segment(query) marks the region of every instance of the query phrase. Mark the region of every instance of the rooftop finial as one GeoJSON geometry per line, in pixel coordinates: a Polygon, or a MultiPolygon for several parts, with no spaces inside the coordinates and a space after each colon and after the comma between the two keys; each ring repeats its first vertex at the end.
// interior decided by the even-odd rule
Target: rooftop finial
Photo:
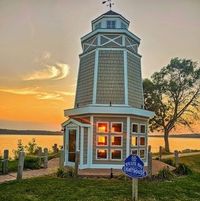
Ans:
{"type": "Polygon", "coordinates": [[[107,4],[107,5],[110,9],[111,10],[113,5],[115,4],[111,1],[113,0],[105,0],[107,1],[103,1],[102,4],[108,3],[107,4]]]}

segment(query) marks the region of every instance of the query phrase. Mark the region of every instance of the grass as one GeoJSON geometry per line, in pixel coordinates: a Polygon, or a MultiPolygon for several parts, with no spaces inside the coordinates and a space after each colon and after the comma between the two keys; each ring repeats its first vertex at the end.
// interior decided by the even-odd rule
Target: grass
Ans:
{"type": "MultiPolygon", "coordinates": [[[[128,181],[115,179],[79,179],[70,178],[64,179],[56,178],[52,176],[46,176],[48,177],[43,177],[24,180],[19,182],[15,181],[10,182],[6,183],[0,185],[0,201],[72,201],[112,201],[110,200],[119,201],[127,201],[131,200],[131,182],[129,179],[128,181]]],[[[200,155],[198,156],[190,156],[181,158],[181,162],[183,162],[190,166],[193,169],[194,173],[188,176],[178,177],[171,181],[146,181],[148,180],[139,181],[139,201],[146,201],[200,201],[200,171],[199,173],[200,165],[200,155]]]]}

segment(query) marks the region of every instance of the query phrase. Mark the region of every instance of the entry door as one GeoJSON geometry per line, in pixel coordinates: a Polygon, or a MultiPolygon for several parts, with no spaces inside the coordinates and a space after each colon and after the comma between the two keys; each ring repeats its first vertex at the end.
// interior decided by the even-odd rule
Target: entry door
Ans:
{"type": "Polygon", "coordinates": [[[68,161],[71,162],[75,162],[76,145],[76,134],[77,130],[75,129],[69,129],[68,142],[69,142],[68,149],[68,161]]]}

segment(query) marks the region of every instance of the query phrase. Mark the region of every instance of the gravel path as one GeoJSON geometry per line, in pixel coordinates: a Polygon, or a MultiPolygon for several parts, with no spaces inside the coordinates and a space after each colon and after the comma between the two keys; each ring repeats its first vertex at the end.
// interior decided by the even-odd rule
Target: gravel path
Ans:
{"type": "MultiPolygon", "coordinates": [[[[47,169],[31,170],[25,170],[23,173],[23,179],[35,177],[43,176],[51,174],[56,172],[56,171],[59,166],[59,159],[57,158],[50,160],[48,164],[48,168],[47,169]]],[[[79,170],[79,175],[85,177],[109,177],[110,175],[110,169],[85,169],[83,170],[79,170]]],[[[155,175],[162,169],[167,167],[171,170],[175,169],[174,168],[174,167],[168,165],[162,162],[157,160],[153,160],[152,163],[153,168],[152,169],[152,174],[155,175]]],[[[16,178],[16,173],[10,173],[7,175],[0,175],[0,184],[5,182],[15,180],[16,178]]],[[[116,175],[114,176],[122,174],[122,171],[120,170],[115,170],[117,169],[113,170],[113,174],[116,175]]]]}

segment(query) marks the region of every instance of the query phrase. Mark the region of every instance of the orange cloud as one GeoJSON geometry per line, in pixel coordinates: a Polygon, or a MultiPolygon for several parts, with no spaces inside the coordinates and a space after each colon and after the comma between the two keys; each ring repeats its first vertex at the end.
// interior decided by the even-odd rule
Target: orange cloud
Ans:
{"type": "Polygon", "coordinates": [[[24,77],[23,80],[27,81],[34,80],[59,80],[65,78],[69,74],[69,70],[70,68],[67,64],[61,63],[56,63],[56,65],[45,65],[45,68],[41,70],[33,72],[33,73],[24,77]]]}

